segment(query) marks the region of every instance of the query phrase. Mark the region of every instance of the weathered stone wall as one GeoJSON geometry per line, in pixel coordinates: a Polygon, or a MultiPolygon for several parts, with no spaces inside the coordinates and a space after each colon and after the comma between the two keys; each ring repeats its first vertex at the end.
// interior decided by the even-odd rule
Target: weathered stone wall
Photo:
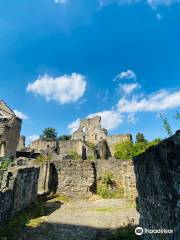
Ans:
{"type": "Polygon", "coordinates": [[[118,189],[122,189],[123,197],[126,198],[131,199],[135,199],[137,195],[136,186],[136,181],[134,171],[133,161],[125,161],[117,159],[112,159],[114,158],[107,160],[98,160],[96,161],[96,165],[97,181],[103,176],[109,173],[111,173],[113,176],[113,181],[114,179],[117,184],[118,189]]]}
{"type": "Polygon", "coordinates": [[[0,199],[0,224],[4,223],[7,220],[14,216],[19,212],[24,209],[28,206],[34,201],[36,200],[37,196],[38,181],[39,173],[39,167],[33,167],[13,168],[7,171],[3,171],[3,176],[1,180],[0,199]]]}
{"type": "Polygon", "coordinates": [[[83,161],[67,160],[63,160],[61,161],[55,161],[54,164],[57,172],[58,178],[58,184],[57,191],[59,194],[68,196],[74,198],[84,197],[91,196],[92,194],[92,189],[94,185],[95,181],[95,174],[94,163],[89,161],[83,161]]]}
{"type": "Polygon", "coordinates": [[[156,230],[159,229],[173,229],[173,234],[165,234],[162,236],[159,234],[144,234],[143,237],[144,240],[176,240],[180,239],[180,170],[180,130],[175,135],[165,140],[157,146],[152,147],[145,152],[134,159],[135,172],[137,181],[138,199],[138,210],[140,214],[140,226],[143,228],[156,230]]]}
{"type": "Polygon", "coordinates": [[[39,153],[46,152],[51,152],[56,151],[58,146],[57,147],[57,142],[56,140],[48,139],[42,139],[40,138],[34,141],[29,145],[29,149],[32,150],[34,150],[39,153]]]}
{"type": "Polygon", "coordinates": [[[125,161],[113,159],[105,160],[98,160],[94,162],[86,160],[82,161],[78,160],[68,160],[70,159],[63,160],[58,159],[51,162],[44,163],[41,167],[38,188],[38,193],[51,192],[56,192],[62,195],[65,195],[73,198],[88,197],[96,192],[96,187],[98,182],[102,177],[108,173],[110,173],[113,175],[113,179],[117,184],[118,189],[122,189],[122,198],[135,199],[137,195],[135,178],[133,165],[132,161],[125,161]]]}
{"type": "Polygon", "coordinates": [[[19,140],[17,148],[17,151],[22,151],[26,149],[25,142],[25,136],[21,136],[20,135],[19,140]]]}
{"type": "Polygon", "coordinates": [[[86,120],[81,120],[80,123],[79,129],[73,133],[72,138],[72,140],[79,140],[89,142],[96,144],[100,141],[104,139],[106,139],[105,138],[107,134],[107,130],[101,127],[101,117],[99,116],[94,116],[96,117],[85,119],[86,120]]]}

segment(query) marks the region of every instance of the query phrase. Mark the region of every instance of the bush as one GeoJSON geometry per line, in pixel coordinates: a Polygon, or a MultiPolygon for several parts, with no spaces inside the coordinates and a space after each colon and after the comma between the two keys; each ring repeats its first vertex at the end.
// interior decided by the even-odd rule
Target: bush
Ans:
{"type": "Polygon", "coordinates": [[[37,162],[40,163],[47,162],[45,161],[50,161],[51,159],[52,158],[48,155],[39,155],[37,158],[37,162]]]}
{"type": "Polygon", "coordinates": [[[124,195],[124,190],[117,187],[117,184],[115,180],[114,179],[113,174],[109,172],[102,176],[98,182],[97,187],[97,191],[96,191],[98,195],[99,195],[103,198],[107,199],[116,198],[122,198],[124,195]]]}
{"type": "Polygon", "coordinates": [[[74,150],[70,150],[68,153],[68,156],[73,159],[76,160],[81,160],[82,159],[80,155],[74,150]]]}
{"type": "Polygon", "coordinates": [[[87,158],[87,160],[91,161],[95,159],[96,158],[92,155],[89,155],[87,158]]]}
{"type": "Polygon", "coordinates": [[[137,156],[142,153],[150,147],[155,145],[161,142],[161,139],[159,138],[154,139],[154,140],[149,142],[143,138],[143,137],[139,135],[141,137],[138,137],[139,140],[134,143],[134,144],[130,141],[126,141],[119,143],[115,145],[115,152],[114,157],[118,159],[129,160],[133,157],[137,156]],[[140,141],[140,138],[143,140],[143,141],[140,141]]]}
{"type": "Polygon", "coordinates": [[[7,157],[3,158],[0,162],[0,169],[7,170],[10,165],[14,160],[11,159],[7,157]]]}
{"type": "Polygon", "coordinates": [[[115,152],[114,157],[118,159],[121,159],[128,160],[132,159],[133,153],[133,143],[130,141],[124,141],[115,145],[115,152]]]}

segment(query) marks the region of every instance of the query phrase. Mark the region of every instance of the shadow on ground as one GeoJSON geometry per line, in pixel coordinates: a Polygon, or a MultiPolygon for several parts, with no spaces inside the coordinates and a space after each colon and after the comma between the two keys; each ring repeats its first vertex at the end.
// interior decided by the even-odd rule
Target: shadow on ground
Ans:
{"type": "Polygon", "coordinates": [[[112,230],[108,229],[104,229],[94,228],[86,226],[74,225],[65,224],[47,223],[43,223],[38,226],[39,227],[32,228],[34,227],[23,227],[18,233],[18,235],[14,233],[14,235],[12,232],[11,236],[4,237],[0,237],[0,240],[136,240],[140,239],[135,235],[134,230],[135,226],[129,226],[116,229],[112,230]]]}

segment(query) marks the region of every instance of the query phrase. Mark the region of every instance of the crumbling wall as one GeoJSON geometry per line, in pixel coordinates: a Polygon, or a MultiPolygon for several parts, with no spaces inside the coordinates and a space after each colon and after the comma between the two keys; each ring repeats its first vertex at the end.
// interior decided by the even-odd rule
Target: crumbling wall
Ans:
{"type": "Polygon", "coordinates": [[[179,226],[180,218],[180,130],[175,135],[165,140],[156,146],[150,148],[144,153],[135,158],[134,157],[134,162],[136,178],[137,182],[138,198],[138,210],[140,214],[140,226],[145,229],[158,230],[160,229],[173,230],[173,234],[163,234],[163,236],[160,234],[143,234],[143,240],[157,240],[161,239],[168,240],[176,240],[180,239],[180,224],[179,226]]]}
{"type": "Polygon", "coordinates": [[[74,132],[71,139],[74,140],[79,140],[89,142],[96,144],[100,141],[104,139],[106,139],[105,138],[107,134],[107,130],[101,127],[101,117],[99,116],[94,116],[96,117],[85,119],[80,121],[80,125],[77,131],[74,132]]]}
{"type": "Polygon", "coordinates": [[[29,149],[31,150],[35,150],[35,152],[41,153],[46,152],[50,152],[57,151],[57,142],[56,140],[48,139],[42,139],[40,138],[34,141],[29,145],[29,149]]]}
{"type": "Polygon", "coordinates": [[[97,176],[96,177],[98,182],[103,176],[110,173],[111,174],[113,179],[116,183],[118,188],[121,189],[122,193],[122,197],[135,200],[136,196],[137,196],[136,185],[136,181],[134,171],[133,161],[125,161],[117,159],[111,158],[113,159],[105,160],[97,160],[96,163],[96,172],[97,176]]]}
{"type": "Polygon", "coordinates": [[[95,181],[95,174],[94,163],[89,161],[83,161],[67,160],[63,160],[61,161],[55,161],[54,164],[56,168],[58,176],[58,184],[57,193],[68,196],[74,198],[84,197],[91,196],[92,194],[93,188],[95,181]]]}
{"type": "Polygon", "coordinates": [[[0,198],[0,224],[1,224],[8,220],[19,212],[24,209],[28,206],[34,201],[36,200],[37,196],[38,179],[39,175],[39,167],[33,167],[13,168],[13,169],[6,171],[3,172],[3,177],[1,181],[0,198]]]}

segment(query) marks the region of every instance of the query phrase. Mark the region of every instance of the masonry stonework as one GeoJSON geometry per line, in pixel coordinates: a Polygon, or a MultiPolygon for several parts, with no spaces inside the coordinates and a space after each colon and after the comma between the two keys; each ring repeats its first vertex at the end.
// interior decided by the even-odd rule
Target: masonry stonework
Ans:
{"type": "Polygon", "coordinates": [[[142,237],[143,240],[176,240],[180,239],[180,179],[180,130],[175,135],[163,141],[158,145],[150,148],[144,153],[134,159],[135,172],[137,185],[138,197],[137,203],[138,205],[138,210],[140,214],[140,226],[143,228],[155,230],[162,229],[166,229],[173,230],[173,234],[163,234],[163,236],[160,234],[143,234],[142,237]]]}
{"type": "Polygon", "coordinates": [[[0,191],[0,224],[1,224],[8,220],[27,207],[33,202],[35,201],[37,197],[38,183],[39,171],[39,167],[33,166],[35,167],[29,167],[13,168],[6,171],[1,172],[0,191]]]}
{"type": "Polygon", "coordinates": [[[6,157],[13,157],[15,156],[18,144],[20,133],[21,128],[22,120],[17,117],[16,116],[14,112],[1,100],[0,103],[0,158],[6,157]]]}

